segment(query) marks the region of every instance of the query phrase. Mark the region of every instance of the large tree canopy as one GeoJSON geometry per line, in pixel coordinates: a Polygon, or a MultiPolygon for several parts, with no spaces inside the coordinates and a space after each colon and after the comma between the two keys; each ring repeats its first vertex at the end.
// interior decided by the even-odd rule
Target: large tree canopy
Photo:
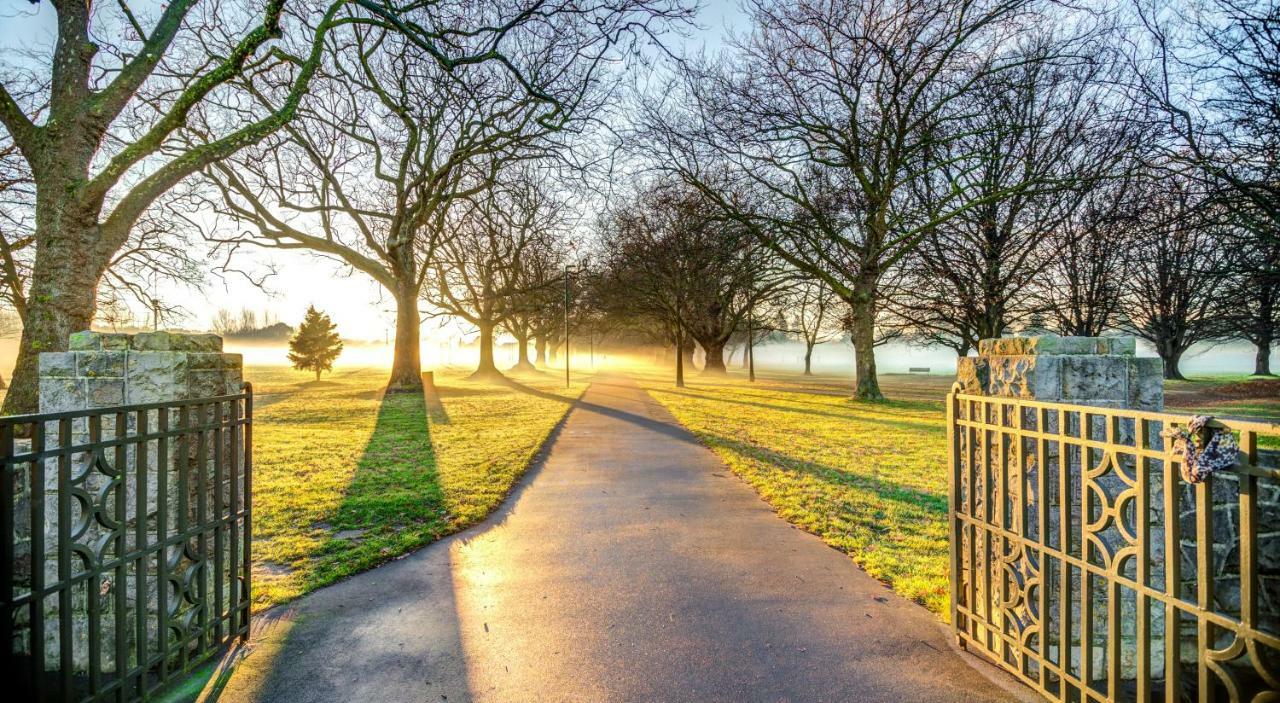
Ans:
{"type": "Polygon", "coordinates": [[[917,3],[785,1],[754,0],[746,4],[754,27],[735,41],[723,60],[688,63],[670,101],[648,108],[641,138],[657,162],[699,188],[728,216],[749,230],[795,267],[833,288],[852,308],[852,339],[857,355],[856,397],[880,399],[875,360],[876,326],[883,309],[884,277],[932,230],[967,211],[1035,185],[1035,178],[1014,180],[978,197],[952,189],[943,197],[926,200],[912,197],[912,184],[965,157],[961,131],[950,125],[965,114],[960,98],[984,80],[1045,57],[1031,58],[1017,50],[1017,38],[1036,20],[1039,4],[1033,0],[929,0],[917,3]]]}
{"type": "Polygon", "coordinates": [[[580,78],[583,64],[595,67],[625,51],[665,20],[687,14],[676,0],[499,0],[481,3],[459,0],[405,3],[370,0],[231,2],[179,0],[153,8],[133,8],[127,0],[111,3],[52,0],[57,17],[57,41],[40,60],[5,66],[0,79],[0,125],[28,167],[35,190],[30,273],[23,336],[14,384],[5,400],[6,411],[29,410],[35,407],[35,354],[65,348],[70,333],[88,327],[96,312],[98,284],[143,214],[178,182],[274,134],[294,118],[335,45],[351,47],[351,34],[390,37],[415,50],[426,64],[450,73],[482,66],[498,66],[517,92],[550,106],[536,118],[551,127],[578,109],[577,99],[546,89],[560,78],[580,78]]]}

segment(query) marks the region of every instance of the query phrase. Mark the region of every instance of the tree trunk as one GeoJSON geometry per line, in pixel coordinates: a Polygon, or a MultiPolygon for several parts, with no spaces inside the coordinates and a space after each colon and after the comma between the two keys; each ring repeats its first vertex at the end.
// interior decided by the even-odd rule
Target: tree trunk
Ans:
{"type": "Polygon", "coordinates": [[[1271,369],[1270,360],[1272,344],[1272,339],[1269,337],[1258,339],[1255,360],[1255,368],[1254,375],[1261,376],[1269,376],[1273,375],[1271,369]]]}
{"type": "Polygon", "coordinates": [[[685,387],[684,376],[685,352],[683,335],[677,335],[676,363],[676,387],[685,387]]]}
{"type": "Polygon", "coordinates": [[[1156,345],[1157,351],[1160,357],[1164,362],[1164,378],[1167,380],[1186,380],[1179,368],[1180,359],[1184,350],[1177,348],[1174,344],[1167,342],[1156,345]]]}
{"type": "Polygon", "coordinates": [[[855,290],[855,297],[850,303],[853,313],[851,337],[856,354],[855,381],[855,398],[861,400],[883,400],[884,398],[878,384],[874,347],[875,337],[874,327],[876,314],[875,297],[873,287],[869,290],[867,286],[860,285],[861,290],[855,290]]]}
{"type": "Polygon", "coordinates": [[[804,356],[804,376],[812,376],[811,364],[812,360],[812,356],[815,344],[812,342],[806,340],[806,350],[804,356]]]}
{"type": "Polygon", "coordinates": [[[418,300],[418,291],[409,285],[402,285],[400,290],[396,291],[397,316],[392,368],[387,387],[388,391],[420,391],[422,387],[420,348],[420,320],[417,306],[418,300]]]}
{"type": "Polygon", "coordinates": [[[315,373],[316,377],[315,379],[318,383],[321,379],[321,370],[316,368],[315,373]]]}
{"type": "Polygon", "coordinates": [[[75,217],[59,205],[42,207],[37,223],[37,252],[32,272],[27,309],[12,381],[3,406],[3,414],[29,413],[38,411],[38,355],[42,352],[67,351],[70,334],[89,329],[96,311],[96,288],[107,265],[94,254],[99,237],[94,215],[75,217]],[[58,212],[47,212],[56,207],[58,212]]]}
{"type": "Polygon", "coordinates": [[[535,349],[535,365],[541,367],[547,365],[547,339],[543,336],[536,336],[534,345],[535,349]]]}
{"type": "Polygon", "coordinates": [[[494,360],[494,325],[490,323],[482,323],[478,325],[480,330],[479,349],[479,363],[476,370],[470,378],[490,378],[503,376],[496,367],[494,360]]]}
{"type": "Polygon", "coordinates": [[[516,338],[517,350],[517,361],[511,370],[533,371],[537,369],[529,359],[528,348],[529,336],[527,332],[517,329],[512,334],[516,338]]]}
{"type": "Polygon", "coordinates": [[[699,343],[704,350],[705,357],[704,360],[703,373],[707,374],[722,375],[728,373],[724,359],[724,342],[704,341],[700,340],[699,343]]]}
{"type": "Polygon", "coordinates": [[[695,353],[694,342],[689,336],[683,336],[681,340],[681,348],[680,353],[684,364],[687,368],[692,370],[696,368],[694,357],[695,353]]]}

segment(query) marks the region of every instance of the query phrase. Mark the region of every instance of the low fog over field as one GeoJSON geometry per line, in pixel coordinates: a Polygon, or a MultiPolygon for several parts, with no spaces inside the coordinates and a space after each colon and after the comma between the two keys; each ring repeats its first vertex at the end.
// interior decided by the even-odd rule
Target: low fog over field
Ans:
{"type": "MultiPolygon", "coordinates": [[[[879,370],[886,373],[906,373],[912,368],[928,368],[931,374],[951,375],[955,370],[955,354],[948,349],[893,343],[877,348],[876,359],[879,370]]],[[[1252,368],[1254,349],[1245,343],[1196,346],[1181,363],[1185,373],[1192,375],[1248,374],[1252,368]]],[[[442,367],[473,367],[479,358],[476,345],[424,339],[422,343],[422,363],[425,370],[442,367]]],[[[391,366],[392,347],[384,342],[345,340],[345,347],[334,368],[380,368],[391,366]]],[[[756,363],[759,368],[800,373],[803,368],[804,345],[795,342],[773,343],[756,346],[756,363]]],[[[607,369],[612,363],[633,357],[647,361],[658,361],[662,355],[655,349],[640,350],[633,355],[622,355],[615,349],[598,349],[593,353],[585,342],[580,348],[576,344],[571,365],[583,371],[607,369]]],[[[846,341],[820,344],[814,349],[813,372],[829,375],[853,374],[853,348],[846,341]]],[[[225,352],[243,354],[245,366],[288,366],[287,345],[231,341],[224,343],[225,352]]],[[[0,339],[0,372],[6,380],[10,377],[16,357],[17,338],[0,339]]],[[[516,363],[516,346],[508,340],[495,346],[495,360],[500,369],[516,363]]],[[[730,372],[742,370],[742,349],[734,348],[729,364],[730,372]]],[[[1156,356],[1148,346],[1139,344],[1139,355],[1156,356]]],[[[552,369],[563,369],[563,360],[559,358],[547,366],[552,369]]],[[[1273,363],[1280,363],[1280,350],[1273,354],[1273,363]]],[[[694,359],[700,363],[699,353],[694,359]]]]}

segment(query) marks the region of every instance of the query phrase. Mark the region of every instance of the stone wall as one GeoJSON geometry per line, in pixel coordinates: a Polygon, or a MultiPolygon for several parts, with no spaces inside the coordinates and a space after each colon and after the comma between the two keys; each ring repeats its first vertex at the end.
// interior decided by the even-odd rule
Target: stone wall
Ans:
{"type": "Polygon", "coordinates": [[[70,336],[69,352],[41,353],[39,361],[39,393],[40,413],[201,398],[240,392],[242,385],[242,360],[240,354],[222,354],[222,339],[215,335],[182,335],[162,331],[129,335],[85,331],[70,336]]]}
{"type": "Polygon", "coordinates": [[[1066,337],[1047,335],[980,340],[978,356],[958,359],[957,380],[964,393],[1110,407],[1160,411],[1163,407],[1163,362],[1158,358],[1135,357],[1136,343],[1134,337],[1066,337]]]}
{"type": "MultiPolygon", "coordinates": [[[[113,414],[104,415],[95,431],[84,416],[72,420],[68,445],[84,445],[94,439],[127,441],[123,450],[79,451],[69,453],[71,482],[62,497],[57,458],[44,461],[44,541],[46,552],[43,564],[31,564],[30,534],[18,534],[18,552],[27,554],[27,563],[17,576],[30,582],[32,569],[43,567],[46,584],[60,579],[56,548],[64,532],[57,518],[60,498],[72,505],[74,525],[69,532],[77,572],[83,560],[104,562],[113,558],[113,497],[122,490],[125,494],[124,535],[126,549],[136,549],[139,527],[144,532],[147,546],[175,533],[181,524],[194,524],[200,500],[212,516],[233,506],[225,503],[230,492],[222,485],[223,505],[213,505],[212,464],[215,453],[212,433],[160,441],[138,439],[138,412],[126,413],[123,433],[118,432],[113,414]],[[139,488],[138,447],[145,446],[145,488],[139,488]],[[179,464],[188,467],[187,491],[180,496],[179,464]],[[156,516],[162,504],[169,516],[162,532],[156,516]],[[139,490],[145,490],[145,514],[139,514],[139,490]],[[207,465],[197,462],[202,442],[207,465]],[[160,485],[168,486],[164,496],[157,493],[160,485]]],[[[214,335],[188,335],[158,332],[129,335],[85,331],[71,335],[68,352],[41,353],[39,360],[39,412],[49,413],[144,405],[237,394],[243,391],[241,356],[222,352],[222,339],[214,335]]],[[[159,589],[156,559],[149,559],[144,576],[147,603],[139,604],[137,596],[138,572],[131,566],[123,584],[106,577],[93,590],[82,586],[71,591],[73,661],[77,675],[88,668],[88,638],[94,635],[102,644],[101,671],[116,671],[113,646],[116,593],[127,594],[128,622],[132,623],[135,607],[147,608],[146,631],[151,643],[164,633],[158,632],[159,589]],[[101,615],[99,631],[90,631],[88,613],[93,599],[101,615]]],[[[168,604],[175,616],[191,606],[186,590],[198,588],[187,571],[193,563],[188,548],[178,547],[165,554],[173,569],[166,576],[174,599],[168,604]]],[[[147,431],[154,434],[161,426],[162,412],[170,430],[179,430],[183,415],[178,409],[146,410],[147,431]]],[[[55,625],[46,628],[44,647],[45,668],[58,669],[59,633],[55,625]]],[[[57,421],[45,423],[46,448],[63,446],[57,421]]],[[[56,624],[61,612],[56,600],[49,600],[44,612],[47,622],[56,624]]],[[[19,495],[17,513],[30,515],[30,494],[19,495]]],[[[204,592],[209,594],[212,575],[206,568],[204,592]]],[[[188,412],[187,421],[197,425],[199,410],[188,412]]],[[[229,437],[224,437],[223,456],[231,449],[229,437]]]]}
{"type": "MultiPolygon", "coordinates": [[[[1180,526],[1181,597],[1194,601],[1197,586],[1196,487],[1183,482],[1163,460],[1137,461],[1135,449],[1140,436],[1135,418],[1119,416],[1110,428],[1110,447],[1084,446],[1072,438],[1108,441],[1107,417],[1080,410],[1042,414],[1025,407],[1020,418],[1008,407],[1000,417],[973,418],[1005,427],[1044,431],[1050,440],[1025,439],[1014,444],[992,432],[986,439],[987,473],[978,468],[974,486],[962,486],[963,495],[976,495],[976,513],[984,520],[997,523],[1011,512],[1005,506],[1025,501],[1027,515],[1013,515],[1010,530],[1037,541],[1043,538],[1051,548],[1137,580],[1135,535],[1141,517],[1149,534],[1147,571],[1152,587],[1163,591],[1166,565],[1165,530],[1175,520],[1180,526]],[[1145,471],[1149,491],[1147,515],[1135,514],[1138,471],[1145,471]],[[1179,493],[1179,514],[1164,515],[1164,485],[1171,478],[1179,493]],[[1060,545],[1064,502],[1071,544],[1060,545]],[[1048,524],[1037,525],[1038,505],[1048,503],[1048,524]],[[1037,495],[1040,472],[1046,473],[1047,495],[1037,495]],[[1005,466],[1009,477],[1003,484],[996,478],[998,466],[1005,466]],[[1068,495],[1060,495],[1061,472],[1065,472],[1068,495]]],[[[1161,359],[1136,357],[1133,337],[1096,338],[1043,336],[982,340],[978,357],[959,359],[957,385],[966,394],[1118,409],[1163,411],[1163,369],[1161,359]]],[[[1214,590],[1213,610],[1229,618],[1240,616],[1238,482],[1233,474],[1212,479],[1213,540],[1210,569],[1214,590]]],[[[1259,481],[1258,586],[1261,627],[1280,633],[1280,489],[1272,480],[1259,481]]],[[[1010,554],[996,572],[976,575],[994,582],[1007,576],[1020,594],[1007,602],[1017,604],[989,614],[996,621],[1026,627],[1043,625],[1029,586],[1050,586],[1049,631],[1057,629],[1058,593],[1063,589],[1056,569],[1040,575],[1040,560],[1010,554]]],[[[1081,580],[1074,568],[1067,588],[1074,602],[1069,611],[1076,626],[1068,643],[1049,640],[1051,657],[1067,656],[1078,664],[1087,650],[1095,679],[1106,678],[1108,590],[1094,578],[1092,639],[1084,648],[1079,633],[1081,580]]],[[[1131,589],[1122,588],[1119,606],[1121,647],[1120,678],[1133,679],[1137,672],[1136,600],[1131,589]]],[[[1151,643],[1148,671],[1155,681],[1164,678],[1165,625],[1163,608],[1149,612],[1151,643]]],[[[1198,661],[1195,619],[1183,617],[1175,645],[1186,664],[1198,661]]],[[[1145,449],[1163,451],[1162,422],[1147,424],[1145,449]]],[[[1221,649],[1230,642],[1216,641],[1200,645],[1221,649]]],[[[970,449],[962,447],[962,462],[970,449]]],[[[962,444],[971,436],[962,432],[962,444]]]]}

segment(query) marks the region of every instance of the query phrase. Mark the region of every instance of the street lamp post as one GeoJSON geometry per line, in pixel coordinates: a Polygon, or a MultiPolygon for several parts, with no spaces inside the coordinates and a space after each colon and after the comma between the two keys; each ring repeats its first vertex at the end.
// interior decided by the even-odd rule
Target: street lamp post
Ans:
{"type": "Polygon", "coordinates": [[[570,275],[571,269],[569,265],[566,265],[564,271],[564,338],[565,344],[564,348],[565,360],[565,379],[566,389],[570,388],[570,333],[569,318],[570,296],[570,275]]]}

